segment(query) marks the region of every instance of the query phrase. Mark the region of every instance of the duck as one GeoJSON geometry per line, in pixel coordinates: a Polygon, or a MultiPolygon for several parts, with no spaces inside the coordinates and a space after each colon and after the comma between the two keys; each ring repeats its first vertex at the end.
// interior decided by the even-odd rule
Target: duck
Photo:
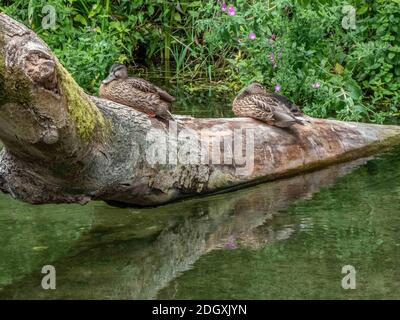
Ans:
{"type": "Polygon", "coordinates": [[[99,97],[132,107],[137,110],[145,113],[151,117],[157,117],[166,120],[174,121],[175,120],[171,112],[171,103],[175,101],[175,98],[165,91],[148,81],[144,79],[136,77],[129,77],[127,68],[125,65],[118,63],[114,63],[111,68],[108,77],[102,81],[99,91],[99,97]]]}
{"type": "Polygon", "coordinates": [[[255,82],[244,88],[234,99],[232,110],[236,117],[250,117],[274,126],[284,128],[288,128],[296,124],[305,125],[305,120],[299,107],[283,96],[268,92],[261,84],[255,82]]]}

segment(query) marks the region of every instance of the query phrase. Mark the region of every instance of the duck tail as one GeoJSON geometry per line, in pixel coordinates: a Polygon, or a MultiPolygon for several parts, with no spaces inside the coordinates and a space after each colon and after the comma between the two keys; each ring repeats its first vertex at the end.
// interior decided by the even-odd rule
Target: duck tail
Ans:
{"type": "Polygon", "coordinates": [[[297,123],[304,126],[305,125],[311,124],[310,123],[310,121],[305,119],[304,117],[295,116],[296,122],[297,123]]]}
{"type": "Polygon", "coordinates": [[[156,88],[157,92],[161,98],[163,100],[170,103],[175,101],[176,100],[175,97],[174,97],[165,91],[159,88],[156,88]]]}
{"type": "Polygon", "coordinates": [[[301,123],[302,125],[302,122],[292,115],[287,113],[275,111],[274,113],[273,111],[275,122],[275,126],[281,127],[284,128],[290,127],[296,123],[301,123]]]}
{"type": "Polygon", "coordinates": [[[294,118],[295,122],[296,123],[304,126],[305,124],[305,122],[300,118],[296,117],[294,118]]]}
{"type": "Polygon", "coordinates": [[[174,117],[171,113],[170,111],[165,109],[166,110],[161,113],[163,114],[158,114],[159,117],[165,120],[172,121],[176,121],[174,117]]]}

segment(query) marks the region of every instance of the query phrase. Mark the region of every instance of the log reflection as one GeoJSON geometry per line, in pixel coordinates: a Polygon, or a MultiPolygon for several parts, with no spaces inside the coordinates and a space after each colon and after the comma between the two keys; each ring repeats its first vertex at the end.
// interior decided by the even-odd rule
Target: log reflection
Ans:
{"type": "Polygon", "coordinates": [[[40,285],[42,276],[40,272],[30,275],[0,291],[0,298],[51,299],[148,299],[155,298],[158,292],[181,273],[187,270],[203,255],[212,250],[244,248],[250,249],[257,248],[279,241],[283,241],[309,227],[312,221],[280,213],[295,201],[309,198],[321,189],[334,183],[336,179],[348,173],[361,164],[365,163],[366,159],[331,167],[324,170],[239,191],[186,201],[152,209],[114,209],[115,215],[110,214],[110,207],[99,206],[94,212],[92,227],[79,240],[72,249],[70,255],[51,263],[57,269],[57,290],[44,291],[40,285]]]}

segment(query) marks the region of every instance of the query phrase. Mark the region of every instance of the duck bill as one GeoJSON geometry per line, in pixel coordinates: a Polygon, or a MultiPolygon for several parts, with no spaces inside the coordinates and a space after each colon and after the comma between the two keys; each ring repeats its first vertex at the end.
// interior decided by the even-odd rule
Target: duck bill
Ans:
{"type": "Polygon", "coordinates": [[[112,74],[110,74],[106,79],[102,81],[103,84],[107,84],[116,79],[116,77],[112,74]]]}

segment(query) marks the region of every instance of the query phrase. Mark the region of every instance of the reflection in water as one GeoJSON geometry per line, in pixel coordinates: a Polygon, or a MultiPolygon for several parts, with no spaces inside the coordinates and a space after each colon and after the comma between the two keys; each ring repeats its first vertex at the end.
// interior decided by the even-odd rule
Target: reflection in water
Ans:
{"type": "MultiPolygon", "coordinates": [[[[190,269],[200,257],[212,252],[238,251],[258,251],[271,244],[286,240],[306,229],[313,229],[313,219],[284,213],[293,202],[300,199],[309,199],[321,189],[334,183],[336,179],[348,173],[367,160],[359,160],[355,162],[336,166],[320,171],[235,192],[194,199],[156,208],[142,209],[121,209],[109,207],[103,203],[95,202],[83,207],[72,205],[61,205],[31,206],[18,203],[3,195],[0,199],[1,210],[0,219],[0,243],[2,243],[0,269],[0,298],[19,298],[62,299],[75,298],[144,299],[155,298],[164,287],[160,298],[175,297],[176,292],[171,292],[171,283],[182,275],[191,273],[190,269]],[[41,267],[45,264],[55,265],[57,272],[57,289],[52,291],[41,290],[41,267]]],[[[210,293],[208,298],[212,298],[217,293],[210,293]]],[[[206,281],[203,274],[199,279],[206,281]]]]}
{"type": "MultiPolygon", "coordinates": [[[[334,186],[322,189],[309,200],[299,200],[275,218],[271,223],[274,228],[291,224],[302,232],[296,232],[284,241],[277,241],[271,245],[259,247],[255,250],[232,250],[214,251],[201,257],[189,272],[185,272],[171,282],[157,294],[157,298],[194,299],[377,299],[400,299],[400,289],[400,147],[398,149],[366,164],[336,182],[334,186]],[[356,272],[356,290],[345,290],[341,287],[342,269],[346,265],[354,265],[356,272]]],[[[265,225],[254,230],[260,231],[265,225]]]]}

